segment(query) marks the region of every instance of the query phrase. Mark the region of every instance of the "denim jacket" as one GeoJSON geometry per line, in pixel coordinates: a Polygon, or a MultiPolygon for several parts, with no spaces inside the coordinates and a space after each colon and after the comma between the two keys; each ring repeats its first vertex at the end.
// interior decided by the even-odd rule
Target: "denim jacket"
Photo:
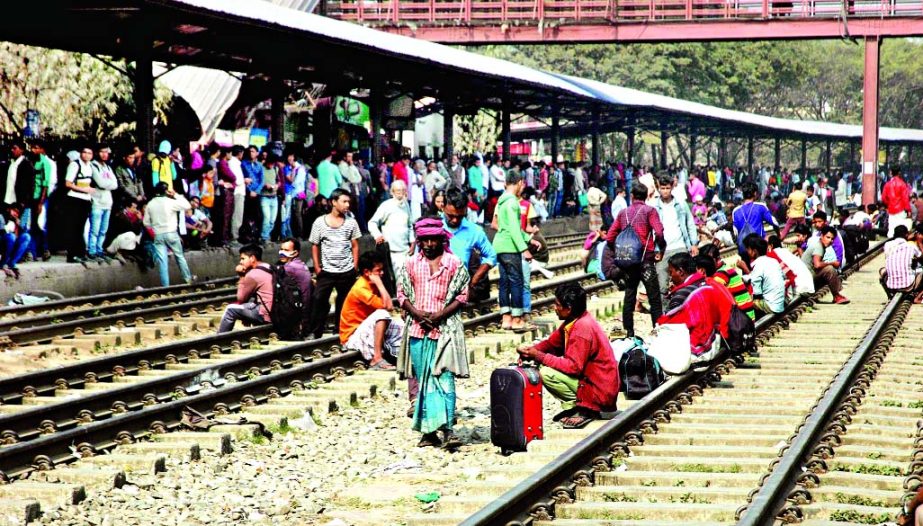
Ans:
{"type": "MultiPolygon", "coordinates": [[[[680,229],[687,250],[698,244],[698,231],[696,227],[692,213],[687,203],[678,200],[674,198],[671,203],[675,208],[680,229]]],[[[662,209],[665,205],[658,196],[652,205],[657,211],[662,221],[663,217],[662,209]]]]}

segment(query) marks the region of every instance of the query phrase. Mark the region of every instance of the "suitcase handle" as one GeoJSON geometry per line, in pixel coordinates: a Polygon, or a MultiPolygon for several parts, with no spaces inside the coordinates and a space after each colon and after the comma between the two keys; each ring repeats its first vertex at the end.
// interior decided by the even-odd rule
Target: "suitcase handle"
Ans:
{"type": "Polygon", "coordinates": [[[531,360],[525,362],[520,358],[516,364],[510,364],[510,367],[519,367],[532,385],[539,385],[541,381],[541,377],[537,367],[538,364],[531,360]]]}

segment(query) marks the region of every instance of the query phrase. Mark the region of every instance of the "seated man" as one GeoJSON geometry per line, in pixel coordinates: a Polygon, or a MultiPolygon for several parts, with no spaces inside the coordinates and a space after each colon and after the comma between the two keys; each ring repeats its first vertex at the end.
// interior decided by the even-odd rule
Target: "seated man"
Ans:
{"type": "Polygon", "coordinates": [[[384,370],[394,370],[403,335],[404,325],[400,319],[392,319],[390,312],[393,307],[392,299],[381,279],[385,271],[385,261],[382,255],[376,252],[370,252],[360,256],[358,264],[359,276],[345,299],[339,325],[340,340],[346,349],[360,351],[364,359],[370,362],[371,369],[384,370]]]}
{"type": "Polygon", "coordinates": [[[203,210],[199,197],[192,197],[190,200],[190,209],[185,211],[187,230],[187,238],[190,248],[197,249],[201,248],[202,243],[211,235],[213,229],[213,225],[207,214],[203,210]]]}
{"type": "Polygon", "coordinates": [[[600,417],[600,412],[615,411],[620,384],[618,364],[615,360],[606,333],[592,315],[586,311],[587,293],[577,284],[570,283],[559,285],[555,291],[555,312],[563,324],[546,339],[534,345],[526,345],[516,349],[523,359],[531,359],[542,365],[541,374],[546,389],[556,398],[561,400],[563,411],[554,417],[555,421],[563,419],[564,428],[582,428],[591,421],[600,417]]]}
{"type": "Polygon", "coordinates": [[[763,314],[781,313],[785,309],[786,286],[786,280],[781,266],[778,261],[768,256],[768,244],[766,240],[755,234],[749,234],[744,242],[750,260],[751,271],[748,276],[752,288],[755,308],[763,314]]]}
{"type": "MultiPolygon", "coordinates": [[[[710,277],[700,281],[690,275],[686,280],[685,298],[682,304],[669,310],[658,319],[657,325],[674,324],[684,324],[689,329],[690,347],[694,362],[710,360],[715,357],[710,351],[717,349],[716,340],[718,335],[726,339],[729,335],[729,322],[735,301],[726,287],[710,277]]],[[[713,268],[702,259],[693,260],[691,264],[707,272],[713,268]]],[[[702,276],[697,270],[693,275],[702,276]]],[[[679,279],[679,273],[674,280],[679,279]]]]}
{"type": "Polygon", "coordinates": [[[0,222],[3,226],[3,241],[0,247],[2,254],[0,258],[0,268],[9,276],[19,279],[20,272],[17,266],[25,255],[31,242],[31,237],[27,228],[22,228],[20,219],[22,212],[21,205],[12,204],[7,207],[4,216],[0,215],[0,222]]]}
{"type": "Polygon", "coordinates": [[[667,269],[672,285],[667,295],[668,302],[666,310],[672,310],[682,305],[693,291],[705,284],[705,276],[696,270],[696,264],[694,258],[688,253],[683,252],[672,255],[669,259],[667,269]]]}
{"type": "Polygon", "coordinates": [[[292,276],[300,291],[303,308],[301,314],[301,322],[293,327],[292,334],[280,335],[284,338],[300,339],[307,336],[311,319],[313,286],[312,279],[312,274],[306,263],[300,257],[301,241],[291,237],[286,237],[280,242],[278,264],[284,268],[286,274],[292,276]]]}
{"type": "Polygon", "coordinates": [[[269,265],[261,261],[262,255],[262,249],[254,245],[249,245],[241,248],[239,252],[240,256],[239,263],[235,269],[240,278],[237,291],[237,303],[228,305],[225,310],[219,326],[218,333],[230,332],[234,327],[237,320],[243,321],[245,325],[257,325],[271,322],[270,314],[273,303],[273,274],[269,265]]]}
{"type": "Polygon", "coordinates": [[[815,279],[828,286],[834,297],[834,304],[848,304],[849,300],[841,294],[842,288],[841,280],[837,269],[841,267],[839,260],[835,257],[825,260],[825,254],[835,241],[837,233],[833,227],[826,226],[821,229],[820,236],[811,237],[801,257],[806,266],[813,272],[815,279]]]}
{"type": "Polygon", "coordinates": [[[726,288],[735,300],[736,304],[751,320],[755,320],[755,309],[751,292],[749,287],[743,280],[737,269],[733,266],[724,261],[720,254],[719,248],[713,244],[709,244],[700,248],[699,254],[712,258],[716,267],[715,271],[711,274],[705,275],[726,288]]]}
{"type": "Polygon", "coordinates": [[[919,303],[923,297],[923,274],[920,269],[915,267],[923,255],[919,247],[921,237],[921,226],[910,232],[905,225],[898,225],[894,230],[894,238],[883,246],[886,257],[885,267],[880,270],[882,285],[889,298],[898,293],[915,294],[914,303],[919,303]]]}
{"type": "MultiPolygon", "coordinates": [[[[813,275],[797,255],[793,254],[790,250],[782,246],[782,240],[777,236],[770,236],[768,242],[770,246],[767,255],[780,262],[786,275],[786,281],[790,284],[792,297],[803,294],[813,294],[814,290],[813,275]]],[[[806,225],[796,225],[802,227],[806,230],[806,225]]]]}

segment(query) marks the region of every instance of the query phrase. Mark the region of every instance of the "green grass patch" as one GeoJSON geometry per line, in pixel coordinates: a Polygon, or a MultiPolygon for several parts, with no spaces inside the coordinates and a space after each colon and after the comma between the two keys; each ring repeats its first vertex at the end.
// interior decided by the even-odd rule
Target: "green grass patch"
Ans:
{"type": "Polygon", "coordinates": [[[901,402],[894,400],[885,400],[881,401],[880,405],[886,407],[903,407],[903,404],[901,402]]]}
{"type": "Polygon", "coordinates": [[[874,507],[888,507],[887,503],[869,498],[856,495],[849,495],[839,492],[835,494],[836,501],[841,504],[845,504],[874,507]]]}
{"type": "Polygon", "coordinates": [[[852,510],[842,510],[831,513],[830,520],[838,522],[847,522],[864,524],[875,525],[891,521],[892,517],[888,514],[878,514],[862,513],[852,510]]]}
{"type": "Polygon", "coordinates": [[[608,493],[604,495],[604,500],[607,502],[638,502],[638,498],[627,494],[623,492],[621,493],[608,493]]]}
{"type": "Polygon", "coordinates": [[[674,471],[687,472],[714,473],[740,473],[742,470],[740,465],[736,464],[727,467],[717,466],[711,466],[703,464],[693,463],[689,464],[673,465],[674,471]]]}
{"type": "Polygon", "coordinates": [[[582,519],[617,520],[642,520],[646,517],[639,513],[626,513],[615,511],[616,510],[608,511],[582,510],[578,515],[577,519],[582,519]]]}
{"type": "MultiPolygon", "coordinates": [[[[923,409],[923,401],[917,401],[909,403],[907,407],[913,409],[923,409]]],[[[923,385],[923,383],[920,384],[923,385]]]]}
{"type": "Polygon", "coordinates": [[[284,418],[280,423],[273,425],[268,426],[267,429],[273,434],[287,434],[295,431],[295,428],[289,425],[288,420],[284,418]]]}
{"type": "Polygon", "coordinates": [[[260,434],[255,434],[251,435],[248,435],[244,440],[249,443],[255,445],[264,445],[268,443],[268,439],[264,435],[260,434]]]}
{"type": "Polygon", "coordinates": [[[691,492],[688,492],[678,497],[672,496],[670,498],[671,503],[698,504],[710,504],[713,502],[706,498],[700,497],[695,494],[691,492]]]}
{"type": "Polygon", "coordinates": [[[882,466],[871,464],[858,464],[848,465],[838,463],[834,465],[834,471],[857,473],[858,474],[882,475],[887,476],[904,476],[902,469],[889,466],[882,466]]]}

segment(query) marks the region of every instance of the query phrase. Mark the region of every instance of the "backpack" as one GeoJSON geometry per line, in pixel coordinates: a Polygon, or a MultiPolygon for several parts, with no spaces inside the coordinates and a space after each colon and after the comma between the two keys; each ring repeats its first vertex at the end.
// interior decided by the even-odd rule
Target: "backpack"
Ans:
{"type": "Polygon", "coordinates": [[[640,400],[665,382],[666,376],[657,359],[649,355],[642,342],[635,338],[633,346],[622,353],[619,363],[619,375],[621,382],[621,389],[629,400],[640,400]]]}
{"type": "Polygon", "coordinates": [[[257,244],[260,242],[260,227],[254,219],[245,220],[238,231],[238,240],[242,245],[257,244]]]}
{"type": "MultiPolygon", "coordinates": [[[[641,265],[647,245],[643,243],[633,227],[633,220],[629,220],[627,214],[627,209],[625,212],[627,225],[618,235],[614,241],[613,252],[613,260],[616,266],[623,268],[629,268],[641,265]]],[[[635,220],[640,212],[635,214],[635,220]]]]}
{"type": "Polygon", "coordinates": [[[302,334],[302,324],[305,319],[305,304],[300,287],[294,276],[286,272],[283,265],[272,265],[270,269],[259,266],[255,267],[272,275],[273,293],[273,302],[270,312],[271,323],[281,339],[301,338],[302,334]]]}
{"type": "Polygon", "coordinates": [[[745,312],[735,305],[732,310],[728,324],[728,337],[726,341],[730,355],[740,355],[756,351],[756,341],[755,326],[754,322],[745,312]]]}
{"type": "Polygon", "coordinates": [[[755,233],[755,231],[749,222],[750,215],[752,214],[753,208],[751,205],[751,209],[748,210],[749,213],[745,216],[744,220],[744,224],[738,232],[737,242],[739,253],[743,254],[746,253],[746,249],[744,243],[745,238],[750,235],[755,233]]]}

